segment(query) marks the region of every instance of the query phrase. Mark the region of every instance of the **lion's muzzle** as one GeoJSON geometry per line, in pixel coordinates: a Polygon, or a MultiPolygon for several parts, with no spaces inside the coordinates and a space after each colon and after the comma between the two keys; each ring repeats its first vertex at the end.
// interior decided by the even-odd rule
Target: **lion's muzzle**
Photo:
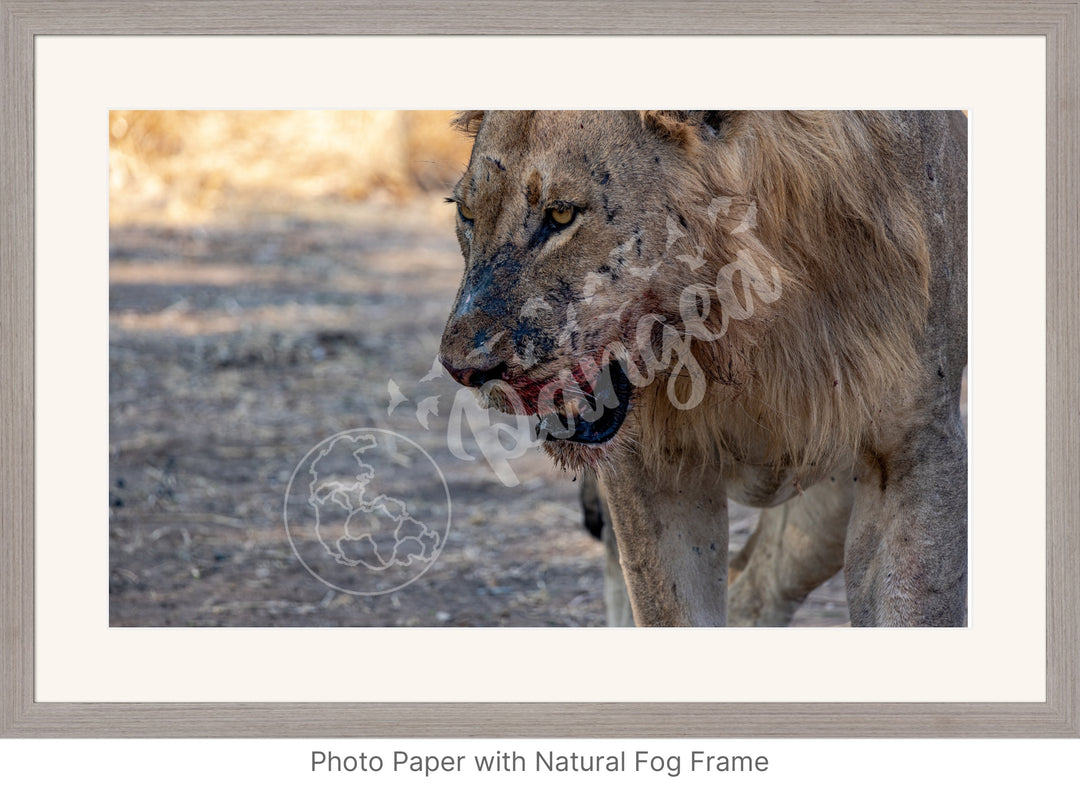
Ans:
{"type": "Polygon", "coordinates": [[[574,404],[575,412],[559,411],[552,400],[547,406],[541,405],[540,419],[537,428],[537,437],[542,441],[564,441],[585,444],[600,444],[614,437],[625,420],[629,409],[632,386],[618,361],[612,361],[599,372],[596,380],[585,389],[578,390],[574,404]]]}
{"type": "Polygon", "coordinates": [[[479,388],[492,381],[500,379],[506,371],[506,364],[502,362],[496,362],[487,367],[466,365],[458,366],[451,362],[445,354],[440,353],[439,359],[441,363],[454,380],[464,386],[471,388],[479,388]]]}

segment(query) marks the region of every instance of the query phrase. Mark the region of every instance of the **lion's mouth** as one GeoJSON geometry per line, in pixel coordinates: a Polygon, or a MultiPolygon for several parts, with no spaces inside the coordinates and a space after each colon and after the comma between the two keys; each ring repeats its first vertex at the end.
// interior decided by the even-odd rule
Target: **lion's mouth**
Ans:
{"type": "Polygon", "coordinates": [[[614,437],[625,420],[628,412],[632,390],[632,385],[618,362],[613,360],[599,374],[590,391],[582,390],[565,412],[556,411],[540,415],[536,430],[538,441],[558,441],[585,444],[600,444],[614,437]]]}

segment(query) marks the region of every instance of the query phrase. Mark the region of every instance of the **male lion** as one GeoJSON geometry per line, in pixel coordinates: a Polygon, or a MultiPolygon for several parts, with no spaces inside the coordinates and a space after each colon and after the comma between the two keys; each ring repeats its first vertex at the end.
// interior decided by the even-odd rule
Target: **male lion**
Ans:
{"type": "Polygon", "coordinates": [[[958,406],[966,358],[966,119],[958,112],[772,112],[738,111],[544,112],[462,113],[457,124],[476,136],[468,170],[452,192],[466,271],[442,339],[440,360],[458,383],[478,389],[492,408],[536,416],[544,450],[562,467],[594,471],[604,498],[635,623],[647,626],[724,625],[728,619],[728,498],[769,509],[736,567],[745,569],[730,589],[732,623],[784,623],[792,600],[843,567],[855,626],[961,626],[966,618],[966,443],[958,406]]]}

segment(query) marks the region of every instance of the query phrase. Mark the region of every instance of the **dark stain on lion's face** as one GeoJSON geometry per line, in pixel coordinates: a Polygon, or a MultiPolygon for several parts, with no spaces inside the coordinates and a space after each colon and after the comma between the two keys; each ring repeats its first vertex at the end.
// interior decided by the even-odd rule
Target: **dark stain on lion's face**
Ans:
{"type": "MultiPolygon", "coordinates": [[[[456,380],[473,388],[498,380],[500,388],[481,390],[490,406],[541,416],[540,427],[557,430],[562,418],[582,418],[584,431],[559,436],[557,460],[573,460],[577,448],[589,448],[592,464],[636,448],[658,460],[688,450],[755,461],[767,457],[809,465],[846,456],[881,430],[868,424],[869,408],[914,400],[909,374],[916,369],[916,345],[928,320],[930,265],[922,217],[895,155],[916,128],[905,113],[849,111],[500,111],[462,114],[458,125],[476,136],[470,163],[450,198],[459,207],[457,230],[465,262],[462,284],[442,338],[440,359],[456,380]],[[624,417],[630,419],[619,446],[596,447],[617,433],[624,417]],[[599,406],[618,398],[618,410],[591,421],[599,406]]],[[[920,163],[918,185],[928,185],[920,163]]]]}
{"type": "MultiPolygon", "coordinates": [[[[653,265],[665,254],[666,237],[643,238],[638,230],[663,226],[623,212],[624,207],[654,208],[661,215],[671,199],[663,194],[661,171],[678,154],[676,144],[646,133],[637,112],[489,112],[482,117],[468,169],[455,188],[452,199],[459,207],[457,232],[465,262],[464,277],[441,341],[440,359],[452,376],[466,386],[477,387],[499,377],[523,398],[517,407],[499,400],[500,390],[491,390],[496,407],[542,413],[537,403],[546,386],[571,374],[600,373],[610,344],[626,338],[641,310],[625,287],[614,285],[627,267],[653,265]]],[[[585,396],[593,395],[593,383],[582,383],[585,396]]]]}

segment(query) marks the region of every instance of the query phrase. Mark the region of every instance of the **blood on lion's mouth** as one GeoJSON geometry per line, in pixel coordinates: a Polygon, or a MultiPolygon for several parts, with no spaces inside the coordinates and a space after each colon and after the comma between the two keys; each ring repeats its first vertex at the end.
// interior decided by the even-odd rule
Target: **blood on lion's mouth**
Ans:
{"type": "Polygon", "coordinates": [[[576,410],[572,416],[556,411],[540,415],[536,430],[537,439],[546,442],[558,441],[585,444],[600,444],[614,437],[626,418],[629,408],[632,385],[618,362],[612,360],[599,374],[592,386],[591,393],[582,391],[576,401],[576,410]]]}

